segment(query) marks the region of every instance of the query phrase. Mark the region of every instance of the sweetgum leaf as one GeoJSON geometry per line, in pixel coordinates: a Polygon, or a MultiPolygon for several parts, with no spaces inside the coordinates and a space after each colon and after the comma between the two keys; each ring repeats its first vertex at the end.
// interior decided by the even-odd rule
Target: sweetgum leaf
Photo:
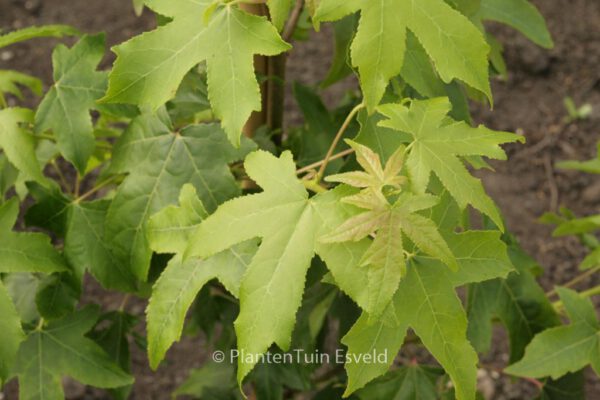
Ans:
{"type": "Polygon", "coordinates": [[[536,335],[525,350],[525,355],[521,360],[505,369],[506,373],[522,376],[537,378],[549,376],[555,379],[562,377],[568,373],[578,371],[590,363],[596,374],[600,374],[600,327],[594,307],[590,300],[581,296],[575,291],[564,288],[556,288],[571,321],[569,325],[550,328],[536,335]]]}
{"type": "Polygon", "coordinates": [[[474,177],[469,173],[460,157],[483,156],[495,159],[506,159],[506,155],[499,144],[525,140],[520,136],[505,132],[496,132],[481,126],[474,128],[463,122],[457,122],[446,117],[452,106],[446,97],[427,100],[414,100],[409,107],[398,104],[381,105],[378,110],[389,119],[380,122],[381,126],[410,134],[413,140],[409,145],[411,149],[406,161],[406,166],[413,189],[418,193],[425,193],[432,171],[454,198],[462,209],[470,204],[491,218],[498,226],[503,227],[502,220],[494,203],[485,192],[480,180],[474,177]]]}
{"type": "Polygon", "coordinates": [[[54,84],[50,90],[45,96],[36,113],[35,119],[37,132],[51,130],[55,136],[62,155],[76,167],[81,174],[85,172],[87,163],[95,148],[95,141],[90,110],[95,108],[95,101],[103,95],[106,89],[106,73],[96,71],[96,67],[104,56],[105,48],[105,43],[104,33],[94,36],[85,36],[75,45],[70,49],[63,45],[58,45],[53,52],[54,84]]]}
{"type": "Polygon", "coordinates": [[[317,22],[338,20],[345,16],[360,10],[361,16],[357,32],[351,47],[352,65],[358,69],[366,104],[371,112],[378,105],[391,78],[401,73],[404,60],[407,29],[415,34],[432,59],[441,78],[447,83],[455,78],[461,80],[485,94],[491,101],[491,92],[488,80],[488,65],[487,58],[489,48],[481,32],[463,15],[441,0],[379,0],[375,1],[359,0],[322,0],[319,4],[314,17],[317,22]]]}
{"type": "MultiPolygon", "coordinates": [[[[296,178],[295,165],[290,152],[284,152],[279,159],[263,150],[249,154],[245,161],[246,173],[263,189],[262,193],[236,198],[221,205],[216,212],[203,221],[192,235],[185,255],[186,259],[197,257],[206,258],[253,238],[262,237],[262,242],[242,280],[240,290],[240,313],[235,323],[239,349],[247,354],[258,355],[264,353],[274,342],[283,350],[289,348],[296,313],[301,303],[305,277],[315,252],[332,263],[328,266],[339,271],[347,261],[342,244],[326,247],[318,244],[318,239],[331,225],[324,220],[334,218],[339,223],[336,209],[339,205],[340,191],[326,192],[310,198],[302,183],[296,178]]],[[[241,356],[238,361],[238,380],[240,384],[256,363],[256,358],[249,360],[241,356]]]]}
{"type": "MultiPolygon", "coordinates": [[[[452,272],[439,261],[419,254],[410,261],[406,277],[401,281],[394,298],[380,318],[373,323],[365,312],[342,341],[348,346],[348,353],[359,354],[370,353],[387,354],[387,359],[374,362],[350,363],[346,365],[349,380],[346,394],[350,394],[371,380],[387,371],[404,340],[406,330],[409,326],[417,333],[427,348],[451,376],[459,399],[474,399],[477,355],[466,338],[467,320],[461,303],[453,288],[470,282],[486,280],[505,275],[511,270],[504,243],[500,239],[499,233],[491,231],[472,231],[448,236],[447,241],[455,253],[459,268],[456,272],[452,272]]],[[[367,280],[354,271],[355,279],[367,280]]],[[[357,292],[351,294],[352,298],[364,296],[357,292]]]]}
{"type": "Polygon", "coordinates": [[[103,388],[110,388],[123,386],[133,382],[133,377],[121,370],[96,343],[84,336],[93,327],[98,317],[98,311],[91,306],[64,318],[51,323],[45,328],[32,330],[18,350],[15,372],[19,380],[19,389],[20,399],[27,400],[60,400],[64,398],[61,382],[62,376],[69,376],[85,384],[103,388]]]}
{"type": "Polygon", "coordinates": [[[222,126],[233,144],[239,147],[242,128],[252,112],[261,110],[261,97],[253,66],[253,55],[258,54],[272,56],[288,50],[290,46],[281,39],[275,27],[265,18],[249,14],[230,4],[219,7],[211,13],[209,18],[205,18],[207,9],[213,2],[209,0],[183,0],[175,2],[168,0],[147,0],[146,6],[162,15],[172,18],[172,22],[136,37],[114,48],[117,60],[110,76],[109,87],[104,101],[145,105],[155,109],[172,98],[186,73],[198,63],[206,61],[208,69],[209,98],[215,114],[222,122],[222,126]]]}
{"type": "Polygon", "coordinates": [[[186,182],[194,186],[206,208],[210,211],[214,210],[220,203],[238,194],[239,188],[228,167],[228,163],[242,158],[254,145],[247,138],[241,148],[235,149],[227,140],[221,129],[216,124],[196,125],[189,126],[178,132],[173,132],[165,112],[158,115],[144,115],[134,120],[115,146],[112,171],[116,173],[130,173],[119,187],[107,212],[105,227],[105,237],[116,258],[128,268],[139,280],[145,280],[149,268],[151,255],[147,235],[147,223],[151,215],[168,205],[176,203],[181,188],[186,182]]]}

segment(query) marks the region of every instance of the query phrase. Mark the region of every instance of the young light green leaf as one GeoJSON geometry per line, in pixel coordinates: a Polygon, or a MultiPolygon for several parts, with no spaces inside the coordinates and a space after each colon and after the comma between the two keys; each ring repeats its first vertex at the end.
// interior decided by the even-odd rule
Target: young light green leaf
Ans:
{"type": "Polygon", "coordinates": [[[322,0],[316,11],[315,22],[333,21],[360,10],[361,16],[358,29],[351,48],[353,66],[359,69],[361,85],[368,108],[372,111],[379,103],[390,80],[401,72],[404,60],[406,35],[407,29],[415,34],[432,59],[442,79],[447,83],[456,78],[483,92],[491,101],[491,92],[488,80],[488,58],[489,48],[481,32],[464,16],[441,0],[379,0],[375,1],[359,0],[322,0]]]}
{"type": "Polygon", "coordinates": [[[148,105],[155,110],[172,97],[187,72],[198,63],[206,60],[208,68],[209,98],[215,114],[222,121],[222,125],[232,144],[239,146],[243,126],[253,111],[261,110],[261,97],[253,66],[253,55],[258,54],[272,56],[288,50],[290,46],[282,40],[274,27],[263,17],[248,14],[231,4],[224,5],[214,10],[208,22],[204,17],[205,12],[213,2],[209,0],[172,2],[163,0],[147,0],[146,5],[160,14],[173,18],[173,21],[151,32],[140,35],[114,48],[117,60],[110,76],[109,89],[103,101],[148,105]]]}
{"type": "Polygon", "coordinates": [[[50,242],[50,238],[44,234],[38,233],[18,233],[11,230],[17,219],[19,208],[19,203],[16,198],[13,198],[0,206],[0,232],[2,232],[2,239],[0,242],[0,272],[10,273],[11,272],[39,272],[48,274],[56,272],[63,272],[68,270],[62,257],[55,249],[50,242]]]}
{"type": "MultiPolygon", "coordinates": [[[[459,399],[474,399],[475,366],[476,356],[466,339],[466,319],[460,301],[457,297],[453,287],[506,275],[511,269],[504,244],[499,238],[499,233],[485,231],[481,232],[473,231],[449,236],[447,240],[453,250],[460,266],[457,272],[453,272],[446,268],[438,261],[426,256],[418,255],[409,262],[407,276],[401,282],[392,302],[375,322],[370,322],[368,314],[364,313],[343,340],[350,353],[359,354],[371,353],[387,355],[386,359],[375,362],[356,362],[345,364],[349,380],[346,395],[354,392],[376,377],[382,375],[389,368],[402,344],[407,327],[412,327],[453,379],[459,399]]],[[[360,269],[350,267],[348,273],[361,282],[368,279],[357,274],[360,269]]],[[[355,291],[352,298],[360,298],[365,296],[355,291]]],[[[362,292],[367,290],[362,283],[362,292]]]]}
{"type": "Polygon", "coordinates": [[[432,221],[416,213],[433,207],[438,200],[435,196],[400,194],[392,205],[384,195],[384,188],[393,188],[398,192],[406,177],[399,176],[402,169],[405,148],[401,146],[391,155],[383,169],[378,155],[367,147],[354,142],[347,141],[355,150],[357,161],[366,170],[349,172],[337,175],[329,176],[326,180],[341,182],[364,189],[359,193],[343,199],[346,203],[368,210],[349,219],[329,234],[321,239],[324,243],[336,243],[348,241],[358,241],[375,234],[375,238],[363,257],[361,264],[368,267],[370,296],[366,310],[372,317],[379,317],[393,296],[401,279],[406,273],[405,260],[404,237],[407,237],[423,251],[435,257],[439,258],[452,268],[458,267],[455,258],[432,221]]]}
{"type": "Polygon", "coordinates": [[[388,118],[379,125],[410,134],[413,138],[406,161],[406,165],[413,189],[418,193],[424,193],[430,180],[430,176],[433,171],[463,210],[469,203],[491,218],[498,226],[503,227],[501,218],[495,205],[486,193],[480,181],[469,173],[460,157],[483,156],[495,159],[506,159],[506,155],[499,145],[505,143],[524,141],[523,137],[510,133],[493,131],[482,126],[473,128],[463,122],[457,122],[449,119],[447,115],[451,108],[448,98],[438,98],[429,100],[413,100],[410,107],[398,104],[381,105],[378,110],[388,118]]]}
{"type": "Polygon", "coordinates": [[[133,382],[133,378],[118,367],[95,342],[85,337],[86,333],[93,327],[98,318],[98,313],[96,309],[89,307],[52,323],[42,329],[33,330],[19,348],[16,361],[15,372],[19,379],[19,390],[20,398],[24,400],[60,400],[64,398],[61,382],[62,376],[69,376],[85,384],[103,388],[110,388],[123,386],[133,382]]]}
{"type": "Polygon", "coordinates": [[[35,38],[52,37],[60,38],[64,36],[79,36],[81,33],[73,27],[66,25],[47,25],[43,26],[34,26],[11,32],[0,36],[0,48],[17,43],[35,38]]]}
{"type": "Polygon", "coordinates": [[[484,20],[491,20],[500,22],[508,25],[518,30],[535,43],[546,48],[552,48],[554,44],[543,17],[535,6],[529,0],[481,0],[481,7],[479,15],[484,20]]]}
{"type": "Polygon", "coordinates": [[[3,316],[0,319],[0,329],[2,333],[2,341],[0,341],[0,387],[2,387],[9,375],[16,357],[19,345],[24,338],[24,334],[22,330],[20,317],[6,288],[0,279],[0,314],[3,316]]]}
{"type": "Polygon", "coordinates": [[[4,108],[8,107],[6,101],[4,94],[7,93],[11,94],[21,100],[23,99],[23,94],[19,86],[27,87],[35,94],[39,96],[42,92],[42,82],[36,78],[16,71],[8,70],[0,70],[0,107],[4,108]]]}
{"type": "Polygon", "coordinates": [[[235,149],[227,140],[221,129],[215,124],[189,126],[174,134],[163,112],[157,116],[151,115],[144,115],[134,120],[128,129],[115,145],[112,168],[113,173],[131,173],[120,186],[107,212],[105,227],[105,236],[114,254],[138,279],[145,280],[150,263],[151,251],[149,247],[147,235],[147,223],[150,216],[166,206],[176,203],[181,187],[188,182],[194,186],[206,208],[211,212],[222,202],[238,194],[239,189],[228,167],[228,163],[242,158],[255,145],[247,139],[241,148],[235,149]]]}
{"type": "MultiPolygon", "coordinates": [[[[264,151],[257,151],[247,157],[245,163],[246,172],[263,189],[262,193],[237,198],[222,205],[200,225],[191,237],[186,257],[209,257],[234,245],[256,237],[262,237],[261,244],[242,281],[240,291],[240,313],[235,323],[239,349],[247,354],[261,355],[274,343],[284,350],[289,347],[296,313],[301,303],[305,276],[315,252],[319,248],[317,239],[328,227],[323,221],[327,215],[333,212],[332,207],[339,203],[339,195],[333,191],[310,198],[302,183],[296,178],[295,167],[291,153],[285,152],[278,158],[264,151]]],[[[256,359],[250,360],[241,357],[238,361],[238,380],[240,384],[256,363],[256,359]]],[[[344,261],[337,258],[338,265],[344,261]]]]}
{"type": "MultiPolygon", "coordinates": [[[[266,152],[258,151],[246,157],[245,165],[248,175],[264,189],[263,193],[234,199],[224,204],[212,215],[201,224],[191,238],[186,257],[207,257],[227,249],[236,244],[257,237],[263,237],[262,243],[247,270],[240,289],[240,313],[235,323],[239,349],[249,354],[263,354],[274,341],[284,350],[288,347],[295,320],[294,316],[301,302],[303,286],[297,283],[303,281],[314,253],[316,221],[312,203],[303,185],[296,179],[295,166],[290,152],[284,152],[279,159],[266,152]]],[[[257,362],[239,358],[238,380],[239,384],[257,362]]]]}
{"type": "Polygon", "coordinates": [[[519,361],[505,369],[506,373],[522,376],[536,378],[551,376],[554,380],[570,372],[575,372],[590,364],[598,375],[600,371],[600,327],[594,307],[590,300],[569,289],[563,288],[557,289],[571,322],[570,325],[551,328],[536,335],[526,349],[524,357],[519,361]]]}
{"type": "Polygon", "coordinates": [[[28,180],[34,180],[44,184],[46,180],[43,174],[35,152],[35,140],[27,128],[22,125],[33,123],[34,116],[32,110],[21,108],[7,108],[0,111],[0,147],[4,152],[10,163],[25,175],[28,180]]]}
{"type": "Polygon", "coordinates": [[[95,141],[90,110],[95,108],[95,101],[103,95],[106,89],[106,73],[96,71],[97,66],[103,57],[105,49],[103,33],[95,36],[85,36],[74,46],[70,49],[63,45],[57,46],[53,52],[54,84],[44,98],[37,111],[35,119],[37,132],[52,130],[57,140],[58,146],[63,156],[68,160],[83,174],[86,169],[87,162],[95,147],[95,141]]]}

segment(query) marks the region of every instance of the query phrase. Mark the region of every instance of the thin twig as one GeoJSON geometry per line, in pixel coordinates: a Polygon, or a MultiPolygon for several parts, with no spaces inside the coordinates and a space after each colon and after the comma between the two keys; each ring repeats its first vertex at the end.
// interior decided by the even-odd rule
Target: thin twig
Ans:
{"type": "MultiPolygon", "coordinates": [[[[325,161],[326,160],[321,160],[319,161],[311,164],[301,168],[296,171],[296,174],[299,175],[310,171],[322,165],[325,161]]],[[[344,157],[353,153],[355,151],[352,149],[348,149],[331,156],[329,160],[329,161],[333,161],[344,157]]]]}
{"type": "Polygon", "coordinates": [[[83,200],[89,197],[95,193],[102,188],[111,183],[117,178],[117,176],[113,176],[99,183],[91,189],[77,198],[75,201],[78,202],[83,200]]]}
{"type": "Polygon", "coordinates": [[[558,199],[559,195],[551,160],[550,155],[546,154],[544,158],[544,164],[546,172],[547,179],[549,184],[550,196],[550,210],[555,212],[558,208],[558,199]]]}
{"type": "Polygon", "coordinates": [[[50,162],[50,163],[55,170],[61,182],[65,189],[66,190],[68,191],[70,187],[69,186],[68,182],[65,177],[64,175],[54,160],[50,162]]]}
{"type": "Polygon", "coordinates": [[[317,185],[323,177],[327,166],[332,156],[334,151],[345,132],[358,112],[366,106],[362,103],[354,107],[351,111],[346,118],[346,119],[336,135],[317,174],[315,178],[317,185]]]}
{"type": "MultiPolygon", "coordinates": [[[[586,279],[595,273],[599,271],[599,267],[597,266],[579,275],[573,279],[559,286],[562,287],[569,288],[586,279]]],[[[556,288],[546,293],[546,297],[551,297],[557,294],[556,288]]]]}
{"type": "Polygon", "coordinates": [[[300,17],[302,13],[304,6],[304,0],[297,0],[295,6],[285,27],[283,32],[282,37],[286,42],[290,41],[294,33],[300,17]]]}

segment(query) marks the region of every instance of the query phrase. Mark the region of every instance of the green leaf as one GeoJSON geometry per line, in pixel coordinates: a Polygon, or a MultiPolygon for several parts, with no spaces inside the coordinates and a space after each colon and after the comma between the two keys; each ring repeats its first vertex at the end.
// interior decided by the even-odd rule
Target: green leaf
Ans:
{"type": "Polygon", "coordinates": [[[0,272],[39,272],[48,274],[56,272],[63,272],[68,270],[62,257],[51,244],[49,236],[39,233],[17,233],[11,231],[12,226],[15,224],[19,210],[19,202],[14,198],[0,206],[0,232],[2,232],[2,241],[0,241],[0,272]]]}
{"type": "Polygon", "coordinates": [[[543,17],[535,6],[529,0],[481,0],[481,8],[480,15],[482,19],[497,21],[508,25],[518,30],[535,43],[546,48],[552,48],[554,44],[543,17]]]}
{"type": "Polygon", "coordinates": [[[227,362],[220,363],[212,362],[208,362],[201,367],[196,369],[192,369],[188,377],[174,392],[174,397],[188,395],[198,398],[208,398],[207,392],[211,389],[224,389],[233,392],[235,388],[234,370],[233,365],[227,362]]]}
{"type": "Polygon", "coordinates": [[[524,357],[518,362],[505,369],[506,373],[522,376],[537,378],[547,376],[557,379],[570,372],[578,371],[590,363],[597,374],[600,373],[600,327],[594,307],[590,300],[569,289],[557,288],[559,294],[571,322],[570,325],[551,328],[536,335],[526,349],[524,357]]]}
{"type": "Polygon", "coordinates": [[[179,206],[171,205],[164,208],[160,211],[152,216],[148,224],[148,238],[151,249],[159,253],[183,253],[187,247],[187,243],[191,234],[197,227],[208,215],[201,201],[197,196],[195,188],[190,184],[185,184],[182,188],[179,197],[179,206]]]}
{"type": "Polygon", "coordinates": [[[67,209],[67,224],[64,251],[65,257],[76,272],[78,277],[82,278],[85,270],[89,270],[102,286],[108,289],[114,289],[129,292],[136,290],[135,276],[129,268],[128,264],[114,254],[110,246],[110,242],[105,235],[106,227],[106,218],[111,202],[103,200],[91,202],[71,202],[67,209]]]}
{"type": "Polygon", "coordinates": [[[439,397],[435,382],[444,374],[443,370],[434,367],[422,366],[416,364],[400,368],[387,374],[383,377],[371,383],[365,388],[359,391],[356,395],[362,400],[387,399],[402,400],[434,399],[439,397]]]}
{"type": "Polygon", "coordinates": [[[164,120],[164,112],[160,116],[144,115],[134,120],[115,146],[111,170],[116,173],[130,173],[117,191],[107,213],[105,225],[105,237],[116,258],[128,268],[139,280],[145,280],[150,263],[151,252],[148,244],[147,231],[147,223],[150,216],[168,205],[176,203],[181,187],[186,183],[193,184],[207,210],[212,211],[222,202],[238,194],[239,188],[227,164],[242,158],[254,145],[247,138],[242,147],[236,150],[227,140],[221,129],[214,124],[188,126],[179,132],[172,132],[168,122],[164,120]]]}
{"type": "Polygon", "coordinates": [[[80,291],[80,282],[70,274],[65,273],[63,274],[55,274],[46,277],[40,281],[37,291],[35,301],[40,315],[47,320],[58,319],[70,313],[74,310],[79,299],[80,291]]]}
{"type": "Polygon", "coordinates": [[[333,23],[333,27],[335,43],[335,49],[332,63],[327,75],[321,83],[321,87],[328,87],[339,81],[349,75],[353,72],[350,63],[350,54],[351,44],[354,37],[358,22],[358,16],[355,14],[344,17],[340,20],[333,23]]]}
{"type": "Polygon", "coordinates": [[[470,340],[479,352],[487,353],[490,348],[492,337],[492,318],[498,318],[508,331],[510,346],[510,361],[513,362],[521,358],[527,344],[531,341],[535,334],[546,328],[557,325],[559,321],[554,309],[536,280],[533,271],[540,267],[513,242],[509,248],[511,261],[516,270],[505,279],[497,279],[469,286],[468,309],[469,322],[468,335],[470,340]]]}
{"type": "Polygon", "coordinates": [[[50,324],[45,328],[32,331],[20,347],[17,356],[15,372],[19,379],[19,392],[21,400],[60,400],[64,398],[61,382],[61,376],[69,376],[85,384],[103,388],[119,387],[133,382],[133,378],[119,368],[97,344],[84,336],[94,325],[98,317],[97,311],[91,306],[50,324]]]}
{"type": "Polygon", "coordinates": [[[269,13],[274,26],[280,31],[282,30],[287,19],[291,8],[293,4],[293,0],[267,0],[267,4],[269,9],[269,13]]]}
{"type": "Polygon", "coordinates": [[[185,317],[188,310],[201,288],[209,281],[216,278],[235,296],[239,296],[239,288],[242,277],[256,250],[256,241],[250,241],[240,244],[204,260],[194,258],[183,261],[180,254],[173,257],[153,287],[153,292],[147,310],[148,340],[148,351],[151,368],[156,369],[170,346],[180,338],[183,328],[185,317]]]}
{"type": "Polygon", "coordinates": [[[0,107],[4,108],[8,107],[6,101],[4,94],[8,93],[13,95],[23,101],[23,94],[20,88],[22,86],[29,88],[33,93],[39,96],[42,92],[42,82],[36,78],[16,71],[8,70],[0,70],[0,107]]]}
{"type": "MultiPolygon", "coordinates": [[[[295,323],[295,315],[301,303],[305,276],[317,247],[317,239],[326,227],[322,220],[339,200],[337,193],[325,193],[309,199],[308,194],[303,185],[296,177],[295,166],[290,152],[284,152],[279,159],[263,150],[249,154],[245,161],[246,172],[265,192],[237,198],[222,205],[200,225],[191,237],[186,257],[208,257],[227,249],[234,245],[256,237],[262,237],[261,245],[252,260],[242,281],[240,291],[240,313],[235,323],[239,349],[247,354],[258,355],[264,353],[274,342],[283,350],[289,348],[292,331],[295,323]]],[[[256,363],[256,359],[250,360],[240,357],[238,361],[238,380],[240,384],[256,363]]]]}
{"type": "Polygon", "coordinates": [[[393,296],[402,277],[406,274],[404,241],[407,238],[424,252],[440,259],[453,269],[457,268],[456,260],[434,222],[416,213],[431,208],[439,201],[437,197],[426,194],[414,196],[406,193],[399,193],[406,178],[399,175],[402,169],[405,149],[402,145],[389,157],[384,170],[378,155],[367,147],[348,140],[355,152],[357,161],[365,171],[354,171],[327,177],[327,181],[340,182],[363,189],[360,193],[344,198],[343,201],[367,210],[349,219],[321,240],[326,243],[336,243],[348,241],[358,241],[375,234],[375,238],[362,258],[361,265],[368,268],[369,301],[365,311],[373,317],[379,317],[393,296]],[[393,188],[395,199],[391,205],[385,193],[393,188]]]}
{"type": "Polygon", "coordinates": [[[482,126],[473,128],[463,122],[456,122],[446,117],[451,108],[448,98],[438,98],[429,100],[413,100],[410,107],[398,104],[387,104],[379,107],[380,112],[389,119],[381,122],[381,126],[408,133],[414,138],[409,145],[411,149],[406,161],[406,165],[413,189],[418,193],[425,193],[433,171],[463,210],[468,203],[491,218],[498,226],[503,227],[501,218],[495,205],[485,192],[480,180],[474,177],[469,173],[460,157],[481,156],[504,160],[506,155],[499,145],[505,143],[524,141],[522,137],[510,133],[493,131],[482,126]]]}
{"type": "Polygon", "coordinates": [[[44,98],[37,111],[35,119],[37,132],[52,130],[57,140],[58,146],[63,156],[75,166],[82,175],[85,171],[88,160],[95,148],[95,141],[90,110],[95,108],[95,101],[103,95],[106,89],[106,73],[96,71],[97,66],[103,57],[105,49],[103,33],[95,36],[85,36],[75,45],[70,49],[63,45],[57,46],[53,52],[54,84],[44,98]]]}
{"type": "Polygon", "coordinates": [[[11,32],[0,36],[0,48],[17,43],[35,38],[52,37],[60,38],[64,36],[79,36],[81,33],[76,29],[70,26],[64,25],[46,25],[44,26],[34,26],[11,32]]]}
{"type": "Polygon", "coordinates": [[[35,147],[35,139],[24,125],[33,123],[34,116],[32,110],[21,108],[7,108],[0,111],[0,147],[4,152],[10,163],[25,175],[27,180],[34,180],[43,183],[47,180],[42,173],[41,167],[36,156],[35,147]]]}
{"type": "Polygon", "coordinates": [[[0,386],[2,388],[9,375],[16,357],[19,345],[24,338],[24,334],[21,327],[21,319],[6,288],[0,279],[0,314],[3,316],[0,319],[0,329],[2,333],[2,341],[0,341],[0,386]]]}
{"type": "Polygon", "coordinates": [[[208,22],[204,14],[213,2],[206,0],[195,1],[189,0],[174,2],[166,0],[147,0],[146,5],[158,13],[173,19],[173,21],[151,32],[140,35],[114,48],[117,60],[110,76],[109,89],[103,101],[144,105],[156,109],[171,98],[187,72],[197,64],[206,60],[208,68],[209,99],[215,114],[221,121],[223,127],[233,145],[239,146],[242,129],[252,112],[261,110],[261,97],[253,66],[253,56],[257,54],[274,56],[291,48],[280,38],[275,28],[263,17],[248,14],[231,5],[223,5],[212,12],[208,22]]]}
{"type": "MultiPolygon", "coordinates": [[[[131,368],[131,358],[128,337],[132,332],[138,321],[137,317],[120,311],[112,311],[101,316],[97,324],[97,328],[102,323],[103,328],[94,330],[89,336],[100,345],[112,360],[124,371],[129,373],[131,368]]],[[[133,385],[127,385],[121,387],[108,390],[115,400],[128,400],[133,385]]]]}
{"type": "MultiPolygon", "coordinates": [[[[490,231],[473,231],[448,237],[448,242],[455,253],[459,268],[455,273],[436,260],[418,255],[409,262],[407,276],[400,283],[393,300],[380,318],[373,323],[369,323],[369,316],[364,313],[343,340],[351,354],[386,354],[385,360],[370,362],[347,363],[348,385],[346,394],[352,393],[376,377],[385,373],[393,361],[404,340],[406,329],[411,326],[427,348],[446,370],[453,380],[459,399],[474,399],[477,356],[466,338],[467,320],[460,301],[453,288],[474,281],[480,281],[506,275],[511,269],[506,253],[506,247],[499,239],[499,233],[490,231]]],[[[363,282],[367,279],[353,276],[363,282]]]]}
{"type": "Polygon", "coordinates": [[[562,169],[575,170],[593,174],[600,174],[600,142],[597,146],[597,155],[594,159],[587,161],[580,162],[578,161],[565,161],[557,163],[557,167],[562,169]]]}
{"type": "Polygon", "coordinates": [[[491,92],[488,80],[488,58],[489,48],[482,34],[468,19],[441,0],[379,0],[375,1],[359,0],[322,0],[317,9],[314,19],[319,22],[336,20],[361,9],[361,16],[358,29],[351,48],[352,64],[359,70],[360,80],[366,103],[371,112],[378,105],[391,78],[400,73],[404,62],[405,44],[407,29],[415,34],[432,59],[443,81],[448,83],[454,78],[459,79],[484,93],[491,100],[491,92]]]}

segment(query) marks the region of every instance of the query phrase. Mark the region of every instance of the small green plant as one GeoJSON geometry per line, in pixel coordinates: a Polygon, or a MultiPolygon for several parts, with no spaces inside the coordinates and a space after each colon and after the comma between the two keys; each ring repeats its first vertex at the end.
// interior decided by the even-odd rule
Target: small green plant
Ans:
{"type": "Polygon", "coordinates": [[[572,122],[580,120],[584,120],[589,118],[593,111],[591,104],[587,103],[579,107],[577,107],[574,101],[571,97],[566,97],[564,100],[564,104],[568,114],[568,116],[564,118],[568,122],[572,122]]]}
{"type": "Polygon", "coordinates": [[[540,268],[505,230],[501,212],[469,169],[487,167],[487,159],[506,160],[501,144],[522,142],[524,137],[471,124],[468,101],[493,102],[489,76],[506,73],[500,45],[483,25],[490,20],[510,25],[544,48],[553,44],[539,11],[526,0],[313,0],[309,1],[273,0],[135,0],[135,11],[146,7],[157,14],[157,27],[113,48],[117,60],[108,72],[97,68],[106,51],[104,34],[88,35],[66,26],[33,27],[0,36],[0,47],[39,37],[78,37],[74,46],[58,45],[53,52],[54,82],[34,109],[18,106],[24,86],[40,96],[41,81],[14,71],[0,71],[0,333],[0,382],[18,379],[20,399],[63,399],[62,376],[108,390],[115,399],[127,399],[131,392],[130,342],[147,352],[150,366],[156,369],[183,332],[205,334],[212,360],[195,369],[174,394],[206,399],[352,398],[357,399],[417,398],[475,400],[478,369],[488,368],[477,357],[490,351],[493,321],[502,323],[510,339],[510,366],[501,372],[536,382],[543,398],[581,391],[583,367],[588,364],[599,371],[597,322],[586,292],[557,289],[561,301],[553,304],[535,280],[540,268]],[[351,92],[331,111],[321,102],[319,89],[291,83],[305,121],[302,126],[283,126],[286,52],[293,51],[291,40],[307,40],[307,31],[332,22],[336,41],[333,66],[321,88],[355,73],[363,96],[351,92]],[[80,305],[86,274],[124,301],[116,310],[80,305]],[[425,347],[439,364],[429,365],[397,356],[402,348],[425,347]],[[127,303],[133,297],[148,302],[145,315],[131,315],[127,303]],[[486,225],[478,230],[468,217],[474,211],[482,216],[486,225]],[[565,355],[556,343],[586,343],[565,355]],[[143,338],[136,327],[143,319],[147,330],[143,338]],[[564,309],[571,324],[560,325],[564,309]]]}

